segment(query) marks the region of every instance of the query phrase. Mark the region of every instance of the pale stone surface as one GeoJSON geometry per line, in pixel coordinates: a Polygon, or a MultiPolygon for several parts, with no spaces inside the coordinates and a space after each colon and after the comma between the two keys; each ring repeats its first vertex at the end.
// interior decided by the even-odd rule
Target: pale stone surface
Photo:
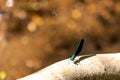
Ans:
{"type": "MultiPolygon", "coordinates": [[[[68,59],[58,62],[43,69],[37,72],[27,76],[23,78],[17,79],[20,80],[78,80],[82,78],[91,76],[95,75],[100,76],[98,75],[109,74],[116,75],[120,75],[119,72],[120,74],[120,53],[111,53],[109,54],[98,54],[84,55],[76,57],[74,61],[70,61],[70,59],[68,59]]],[[[91,78],[90,80],[92,80],[91,78]]]]}

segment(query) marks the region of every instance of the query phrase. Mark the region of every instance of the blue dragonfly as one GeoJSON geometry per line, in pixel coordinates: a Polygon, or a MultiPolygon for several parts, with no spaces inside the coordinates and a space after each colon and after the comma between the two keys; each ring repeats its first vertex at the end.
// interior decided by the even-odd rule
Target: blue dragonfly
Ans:
{"type": "Polygon", "coordinates": [[[84,40],[85,39],[81,39],[75,51],[71,57],[70,58],[71,61],[73,61],[77,55],[81,52],[83,46],[84,40]]]}

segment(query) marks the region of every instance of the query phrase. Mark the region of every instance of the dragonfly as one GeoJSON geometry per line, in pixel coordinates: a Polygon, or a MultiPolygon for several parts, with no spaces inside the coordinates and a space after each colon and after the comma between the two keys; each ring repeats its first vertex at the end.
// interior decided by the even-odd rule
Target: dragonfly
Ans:
{"type": "Polygon", "coordinates": [[[71,57],[70,58],[70,59],[72,62],[75,58],[81,51],[84,43],[84,39],[81,39],[79,42],[77,47],[75,51],[71,57]]]}

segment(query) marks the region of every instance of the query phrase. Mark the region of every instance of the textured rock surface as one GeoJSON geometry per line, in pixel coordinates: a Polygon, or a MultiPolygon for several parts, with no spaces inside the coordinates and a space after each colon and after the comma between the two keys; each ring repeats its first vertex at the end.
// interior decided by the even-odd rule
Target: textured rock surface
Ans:
{"type": "Polygon", "coordinates": [[[105,80],[120,80],[120,53],[115,53],[117,54],[113,53],[115,54],[95,54],[79,56],[76,58],[75,59],[73,62],[68,59],[61,61],[47,67],[46,68],[35,73],[27,76],[23,78],[17,80],[79,80],[80,79],[85,80],[102,80],[100,79],[105,80]]]}

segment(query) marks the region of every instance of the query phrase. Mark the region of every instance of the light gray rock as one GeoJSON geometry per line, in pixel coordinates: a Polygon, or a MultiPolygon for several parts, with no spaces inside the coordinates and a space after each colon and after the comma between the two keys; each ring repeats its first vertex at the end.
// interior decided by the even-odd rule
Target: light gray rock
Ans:
{"type": "Polygon", "coordinates": [[[120,53],[113,53],[109,54],[96,54],[84,55],[76,57],[74,61],[72,61],[69,59],[63,60],[53,64],[37,72],[27,76],[23,78],[17,79],[20,80],[120,80],[120,53]]]}

